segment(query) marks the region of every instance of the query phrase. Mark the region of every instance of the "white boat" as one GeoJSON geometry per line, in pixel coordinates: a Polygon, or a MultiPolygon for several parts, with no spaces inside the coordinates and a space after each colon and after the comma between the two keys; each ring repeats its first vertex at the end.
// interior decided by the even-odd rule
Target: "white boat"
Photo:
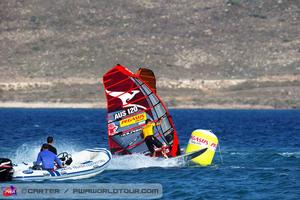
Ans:
{"type": "MultiPolygon", "coordinates": [[[[33,164],[25,164],[27,163],[18,164],[13,167],[14,171],[13,175],[12,180],[25,181],[56,180],[78,179],[89,178],[95,176],[100,173],[108,166],[110,162],[112,157],[110,152],[106,149],[102,148],[95,148],[91,149],[87,149],[79,152],[72,155],[73,162],[69,165],[63,168],[58,169],[53,171],[47,170],[37,170],[33,168],[33,164]]],[[[70,156],[70,154],[65,153],[64,155],[70,156]]]]}

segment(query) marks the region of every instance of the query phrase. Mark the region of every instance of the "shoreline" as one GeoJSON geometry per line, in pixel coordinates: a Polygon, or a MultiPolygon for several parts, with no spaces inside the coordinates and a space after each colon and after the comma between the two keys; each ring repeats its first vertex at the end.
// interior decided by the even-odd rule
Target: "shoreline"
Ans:
{"type": "MultiPolygon", "coordinates": [[[[106,107],[106,102],[90,103],[66,103],[46,102],[0,102],[0,108],[26,108],[30,109],[43,108],[72,108],[70,109],[83,108],[89,109],[92,108],[100,108],[105,109],[106,107]]],[[[240,110],[238,109],[260,110],[258,109],[267,110],[288,109],[295,109],[293,108],[275,108],[271,106],[263,105],[259,105],[237,104],[221,104],[223,105],[217,104],[195,105],[190,105],[186,104],[188,105],[174,106],[167,106],[168,109],[225,109],[223,110],[230,109],[235,109],[240,110]]]]}
{"type": "Polygon", "coordinates": [[[101,102],[97,103],[65,103],[47,102],[0,102],[0,108],[30,108],[34,109],[37,108],[106,108],[106,102],[105,104],[101,102]]]}

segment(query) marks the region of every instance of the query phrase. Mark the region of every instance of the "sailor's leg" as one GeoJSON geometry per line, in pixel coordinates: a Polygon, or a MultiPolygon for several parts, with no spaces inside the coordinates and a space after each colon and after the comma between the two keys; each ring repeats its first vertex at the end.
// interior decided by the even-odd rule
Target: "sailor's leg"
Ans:
{"type": "Polygon", "coordinates": [[[169,158],[168,157],[166,153],[166,148],[167,148],[165,144],[164,144],[162,148],[162,154],[165,158],[169,158]]]}
{"type": "Polygon", "coordinates": [[[151,136],[149,136],[145,138],[145,142],[148,148],[151,153],[152,156],[155,152],[154,147],[153,145],[151,136]]]}
{"type": "Polygon", "coordinates": [[[152,157],[156,157],[156,152],[155,150],[152,156],[152,157]]]}
{"type": "Polygon", "coordinates": [[[156,137],[152,136],[151,139],[152,139],[152,143],[158,148],[161,148],[163,145],[156,137]]]}
{"type": "Polygon", "coordinates": [[[161,152],[164,157],[167,158],[169,157],[166,155],[166,145],[161,143],[157,138],[153,136],[152,138],[152,142],[157,148],[161,148],[161,152]]]}

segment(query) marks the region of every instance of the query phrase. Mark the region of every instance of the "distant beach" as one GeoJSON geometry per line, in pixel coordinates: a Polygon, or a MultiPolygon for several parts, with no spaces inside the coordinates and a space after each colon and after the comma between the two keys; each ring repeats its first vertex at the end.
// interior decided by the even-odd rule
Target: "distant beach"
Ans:
{"type": "MultiPolygon", "coordinates": [[[[86,103],[72,103],[50,102],[0,102],[0,108],[106,108],[106,102],[102,102],[92,103],[94,102],[86,103]]],[[[173,109],[275,109],[271,106],[263,105],[257,105],[237,104],[221,104],[223,105],[217,104],[196,105],[192,105],[188,104],[186,105],[182,104],[179,106],[167,106],[168,108],[173,109]]]]}
{"type": "Polygon", "coordinates": [[[64,103],[46,102],[0,102],[0,108],[102,108],[106,107],[106,104],[100,102],[98,103],[64,103]]]}

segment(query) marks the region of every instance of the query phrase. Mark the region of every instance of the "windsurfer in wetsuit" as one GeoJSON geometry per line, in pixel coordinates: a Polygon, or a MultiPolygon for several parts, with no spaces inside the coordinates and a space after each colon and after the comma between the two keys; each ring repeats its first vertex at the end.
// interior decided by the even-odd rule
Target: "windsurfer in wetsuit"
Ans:
{"type": "Polygon", "coordinates": [[[38,166],[41,164],[42,164],[42,169],[47,170],[54,170],[54,162],[59,166],[57,167],[61,168],[63,167],[62,163],[58,157],[52,152],[49,149],[49,144],[43,144],[42,146],[42,150],[43,151],[39,152],[35,165],[38,166]]]}
{"type": "Polygon", "coordinates": [[[165,158],[168,158],[165,152],[165,145],[162,144],[154,135],[154,126],[160,125],[161,123],[161,121],[157,122],[158,123],[152,122],[148,119],[147,119],[145,124],[142,130],[143,137],[147,146],[153,157],[157,156],[156,155],[156,152],[154,148],[155,145],[158,148],[162,148],[162,153],[165,158]]]}
{"type": "MultiPolygon", "coordinates": [[[[54,137],[51,136],[47,137],[47,143],[49,146],[49,151],[50,151],[56,155],[57,155],[57,150],[53,145],[52,147],[53,142],[53,138],[54,137]]],[[[42,152],[42,147],[41,150],[42,152]]]]}

